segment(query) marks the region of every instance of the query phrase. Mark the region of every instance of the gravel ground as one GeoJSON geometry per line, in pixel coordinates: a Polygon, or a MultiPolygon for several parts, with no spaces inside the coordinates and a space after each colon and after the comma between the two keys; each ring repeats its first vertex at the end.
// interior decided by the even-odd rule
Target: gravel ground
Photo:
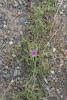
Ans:
{"type": "MultiPolygon", "coordinates": [[[[51,86],[53,87],[49,90],[47,91],[50,91],[52,94],[52,90],[54,95],[55,96],[49,97],[49,100],[67,100],[67,0],[64,0],[59,10],[57,16],[56,14],[55,23],[55,30],[54,30],[56,33],[54,37],[51,42],[51,44],[53,48],[53,56],[50,60],[51,64],[50,65],[50,69],[52,74],[51,75],[47,77],[47,79],[49,82],[49,86],[51,86]]],[[[61,0],[57,0],[60,2],[57,4],[60,4],[61,0]]]]}
{"type": "MultiPolygon", "coordinates": [[[[21,41],[21,37],[24,31],[25,23],[26,21],[27,23],[26,19],[26,15],[25,11],[26,12],[24,4],[25,3],[21,0],[16,0],[18,1],[14,0],[9,0],[11,1],[7,0],[0,0],[0,96],[2,96],[3,95],[5,90],[8,86],[13,77],[17,76],[16,75],[16,70],[18,69],[20,70],[20,68],[18,68],[18,64],[16,63],[17,64],[13,66],[13,58],[17,57],[16,56],[15,54],[10,54],[9,50],[10,48],[8,47],[13,46],[15,47],[16,44],[21,41]],[[15,66],[17,67],[15,70],[15,66]]],[[[20,77],[20,72],[19,70],[18,73],[20,77]]]]}
{"type": "MultiPolygon", "coordinates": [[[[18,62],[19,64],[18,60],[17,62],[13,67],[13,58],[17,57],[16,56],[15,54],[12,54],[12,57],[9,51],[8,50],[9,46],[14,46],[19,42],[17,41],[21,41],[21,35],[23,34],[26,20],[26,11],[24,6],[24,2],[20,0],[4,0],[0,0],[0,96],[2,96],[3,95],[5,90],[8,86],[13,77],[19,76],[18,79],[19,80],[21,74],[20,71],[20,67],[18,67],[18,62]],[[15,67],[16,65],[16,69],[15,67]]],[[[61,7],[58,12],[55,19],[55,27],[54,31],[56,32],[58,29],[58,31],[54,37],[51,42],[51,46],[53,47],[53,55],[50,60],[51,64],[50,65],[51,75],[46,77],[46,79],[45,80],[48,87],[46,89],[49,94],[54,95],[50,97],[49,96],[48,100],[67,100],[67,0],[64,0],[61,7]]],[[[58,0],[58,5],[58,7],[60,3],[61,1],[62,0],[58,0]]],[[[8,98],[7,100],[13,100],[9,98],[8,98]]],[[[46,100],[45,98],[42,100],[46,100]]],[[[17,89],[16,86],[15,89],[17,89]]],[[[19,66],[21,66],[20,64],[19,66]]]]}

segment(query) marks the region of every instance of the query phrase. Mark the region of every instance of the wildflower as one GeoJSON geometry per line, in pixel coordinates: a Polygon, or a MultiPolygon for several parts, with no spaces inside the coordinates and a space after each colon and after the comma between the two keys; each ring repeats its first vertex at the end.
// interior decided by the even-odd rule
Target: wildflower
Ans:
{"type": "Polygon", "coordinates": [[[33,49],[35,50],[30,50],[30,53],[32,57],[35,57],[37,53],[37,48],[33,49]]]}

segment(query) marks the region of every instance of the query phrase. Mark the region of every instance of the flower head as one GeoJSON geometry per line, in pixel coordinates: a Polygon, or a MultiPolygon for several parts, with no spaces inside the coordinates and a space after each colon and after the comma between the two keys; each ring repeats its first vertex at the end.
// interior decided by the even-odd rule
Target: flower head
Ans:
{"type": "Polygon", "coordinates": [[[37,48],[33,49],[35,50],[30,50],[30,53],[32,57],[35,57],[37,53],[37,48]]]}

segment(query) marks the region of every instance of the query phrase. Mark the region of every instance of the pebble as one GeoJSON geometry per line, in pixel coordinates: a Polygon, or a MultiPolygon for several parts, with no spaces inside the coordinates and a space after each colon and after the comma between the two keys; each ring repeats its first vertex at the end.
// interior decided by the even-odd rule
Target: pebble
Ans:
{"type": "Polygon", "coordinates": [[[30,22],[26,21],[25,24],[30,24],[30,22]]]}
{"type": "Polygon", "coordinates": [[[56,50],[56,48],[53,48],[53,52],[57,51],[56,50]]]}
{"type": "Polygon", "coordinates": [[[25,22],[25,20],[22,16],[19,20],[20,25],[21,24],[24,24],[25,22]]]}
{"type": "Polygon", "coordinates": [[[67,7],[67,3],[65,6],[64,4],[64,9],[67,7]]]}
{"type": "Polygon", "coordinates": [[[67,91],[67,80],[64,80],[64,86],[67,91]]]}
{"type": "Polygon", "coordinates": [[[20,31],[20,35],[23,35],[23,31],[20,31]]]}
{"type": "Polygon", "coordinates": [[[14,77],[22,76],[21,75],[20,68],[18,67],[17,67],[14,72],[14,77]]]}
{"type": "Polygon", "coordinates": [[[4,28],[7,28],[7,25],[4,25],[4,28]]]}
{"type": "Polygon", "coordinates": [[[60,89],[56,89],[57,92],[60,96],[61,92],[60,94],[60,89]]]}
{"type": "Polygon", "coordinates": [[[20,70],[20,67],[15,68],[18,70],[20,70]]]}
{"type": "Polygon", "coordinates": [[[10,68],[7,66],[6,65],[4,69],[8,70],[10,68]]]}
{"type": "Polygon", "coordinates": [[[12,54],[12,57],[16,58],[16,55],[14,54],[12,54]]]}
{"type": "Polygon", "coordinates": [[[51,88],[51,91],[54,91],[55,89],[56,88],[51,88]]]}
{"type": "Polygon", "coordinates": [[[0,75],[4,74],[3,73],[2,69],[1,71],[0,69],[0,75]]]}
{"type": "Polygon", "coordinates": [[[60,15],[63,15],[63,12],[60,12],[60,15]]]}
{"type": "Polygon", "coordinates": [[[9,45],[12,45],[13,43],[13,41],[9,41],[9,45]]]}
{"type": "Polygon", "coordinates": [[[18,7],[18,3],[16,2],[17,3],[13,4],[13,7],[16,8],[18,7]]]}
{"type": "Polygon", "coordinates": [[[62,100],[64,96],[62,94],[61,96],[62,100]]]}
{"type": "Polygon", "coordinates": [[[16,17],[20,16],[25,12],[20,11],[16,13],[16,17]]]}
{"type": "Polygon", "coordinates": [[[18,10],[18,15],[20,15],[24,13],[25,12],[19,11],[18,10]]]}
{"type": "Polygon", "coordinates": [[[46,78],[44,78],[44,80],[46,83],[47,85],[48,83],[48,82],[46,78]]]}
{"type": "Polygon", "coordinates": [[[4,27],[4,23],[2,22],[0,22],[0,29],[4,27]]]}
{"type": "Polygon", "coordinates": [[[49,48],[51,46],[49,41],[47,45],[49,48]]]}
{"type": "Polygon", "coordinates": [[[0,19],[3,20],[4,18],[4,14],[1,10],[0,12],[0,19]]]}
{"type": "Polygon", "coordinates": [[[12,78],[11,83],[14,83],[14,80],[12,78]]]}
{"type": "Polygon", "coordinates": [[[9,73],[8,72],[8,70],[4,69],[3,72],[5,74],[9,73]]]}
{"type": "Polygon", "coordinates": [[[12,75],[10,74],[4,74],[3,77],[4,79],[8,79],[12,77],[12,75]]]}
{"type": "Polygon", "coordinates": [[[59,91],[57,91],[61,98],[61,99],[66,100],[62,98],[66,97],[65,96],[64,91],[61,87],[60,89],[57,90],[59,91]]]}
{"type": "Polygon", "coordinates": [[[59,74],[62,70],[60,69],[58,70],[59,74]]]}
{"type": "Polygon", "coordinates": [[[54,74],[55,73],[54,70],[49,71],[52,73],[50,74],[54,74]]]}
{"type": "Polygon", "coordinates": [[[49,87],[46,87],[45,90],[49,91],[50,90],[49,87]]]}
{"type": "Polygon", "coordinates": [[[64,64],[64,59],[60,59],[60,64],[64,64]]]}
{"type": "Polygon", "coordinates": [[[0,66],[4,64],[3,63],[1,59],[0,62],[0,66]]]}
{"type": "Polygon", "coordinates": [[[22,5],[22,0],[18,0],[19,4],[22,5]]]}
{"type": "Polygon", "coordinates": [[[67,32],[64,36],[64,40],[67,41],[67,32]]]}

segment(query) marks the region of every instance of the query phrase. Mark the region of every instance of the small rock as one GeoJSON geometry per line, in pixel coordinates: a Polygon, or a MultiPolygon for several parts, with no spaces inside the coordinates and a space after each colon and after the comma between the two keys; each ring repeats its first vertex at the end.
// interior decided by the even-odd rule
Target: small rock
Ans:
{"type": "Polygon", "coordinates": [[[4,69],[3,72],[5,74],[9,73],[8,72],[8,70],[4,69]]]}
{"type": "Polygon", "coordinates": [[[16,58],[16,55],[14,54],[12,54],[12,57],[16,58]]]}
{"type": "Polygon", "coordinates": [[[67,7],[67,3],[65,6],[64,4],[64,9],[67,7]]]}
{"type": "Polygon", "coordinates": [[[56,88],[51,88],[51,91],[54,91],[55,89],[56,88]]]}
{"type": "Polygon", "coordinates": [[[58,69],[59,74],[62,70],[60,69],[58,69]]]}
{"type": "Polygon", "coordinates": [[[62,100],[64,96],[62,94],[61,96],[62,100]]]}
{"type": "Polygon", "coordinates": [[[17,14],[20,15],[24,13],[25,12],[19,11],[18,10],[17,14]]]}
{"type": "Polygon", "coordinates": [[[49,91],[50,90],[49,87],[46,87],[45,90],[49,91]]]}
{"type": "Polygon", "coordinates": [[[61,94],[60,89],[56,89],[57,93],[60,95],[61,94]]]}
{"type": "Polygon", "coordinates": [[[60,12],[60,15],[63,15],[63,12],[60,12]]]}
{"type": "Polygon", "coordinates": [[[30,22],[26,21],[25,24],[30,24],[30,22]]]}
{"type": "Polygon", "coordinates": [[[64,34],[64,41],[67,41],[67,32],[65,36],[64,34]]]}
{"type": "Polygon", "coordinates": [[[21,24],[24,24],[25,22],[25,20],[22,16],[19,20],[20,25],[21,24]]]}
{"type": "Polygon", "coordinates": [[[4,23],[2,22],[0,22],[0,29],[4,27],[4,23]]]}
{"type": "Polygon", "coordinates": [[[47,85],[48,83],[48,82],[46,78],[44,78],[44,80],[46,83],[47,85]]]}
{"type": "Polygon", "coordinates": [[[8,79],[12,77],[12,75],[10,74],[4,74],[3,77],[4,79],[8,79]]]}
{"type": "Polygon", "coordinates": [[[11,83],[14,83],[14,80],[12,78],[11,83]]]}
{"type": "Polygon", "coordinates": [[[8,70],[10,68],[7,66],[6,65],[4,69],[8,70]]]}
{"type": "Polygon", "coordinates": [[[19,4],[22,5],[22,0],[18,0],[19,4]]]}
{"type": "Polygon", "coordinates": [[[60,64],[64,64],[64,59],[60,59],[60,64]]]}
{"type": "Polygon", "coordinates": [[[0,66],[4,64],[3,63],[1,59],[0,62],[0,66]]]}
{"type": "Polygon", "coordinates": [[[18,70],[20,70],[20,67],[15,68],[18,70]]]}
{"type": "Polygon", "coordinates": [[[7,44],[2,44],[3,49],[6,45],[7,44]]]}
{"type": "Polygon", "coordinates": [[[14,72],[14,77],[22,76],[21,75],[20,68],[18,67],[17,67],[14,72]]]}
{"type": "Polygon", "coordinates": [[[50,74],[54,74],[54,70],[49,71],[52,73],[50,74]]]}
{"type": "Polygon", "coordinates": [[[67,91],[67,80],[64,80],[64,86],[67,91]]]}
{"type": "Polygon", "coordinates": [[[13,5],[14,8],[17,8],[18,7],[18,3],[16,1],[13,5]]]}
{"type": "Polygon", "coordinates": [[[57,51],[56,50],[56,48],[53,48],[53,52],[57,51]]]}
{"type": "Polygon", "coordinates": [[[56,82],[57,81],[55,77],[53,77],[53,80],[56,82]]]}
{"type": "Polygon", "coordinates": [[[7,28],[7,25],[4,25],[4,28],[7,28]]]}
{"type": "Polygon", "coordinates": [[[20,31],[20,35],[23,35],[23,31],[20,31]]]}
{"type": "Polygon", "coordinates": [[[50,43],[48,42],[47,46],[50,47],[50,43]]]}
{"type": "Polygon", "coordinates": [[[4,74],[3,73],[2,69],[1,71],[0,69],[0,75],[4,74]]]}
{"type": "Polygon", "coordinates": [[[21,78],[19,77],[17,77],[17,81],[20,81],[21,78]]]}
{"type": "Polygon", "coordinates": [[[10,41],[9,44],[12,45],[13,43],[13,41],[10,41]]]}
{"type": "Polygon", "coordinates": [[[10,41],[13,41],[15,39],[11,38],[10,37],[10,41]]]}
{"type": "Polygon", "coordinates": [[[65,31],[63,34],[64,37],[67,33],[65,31]]]}

